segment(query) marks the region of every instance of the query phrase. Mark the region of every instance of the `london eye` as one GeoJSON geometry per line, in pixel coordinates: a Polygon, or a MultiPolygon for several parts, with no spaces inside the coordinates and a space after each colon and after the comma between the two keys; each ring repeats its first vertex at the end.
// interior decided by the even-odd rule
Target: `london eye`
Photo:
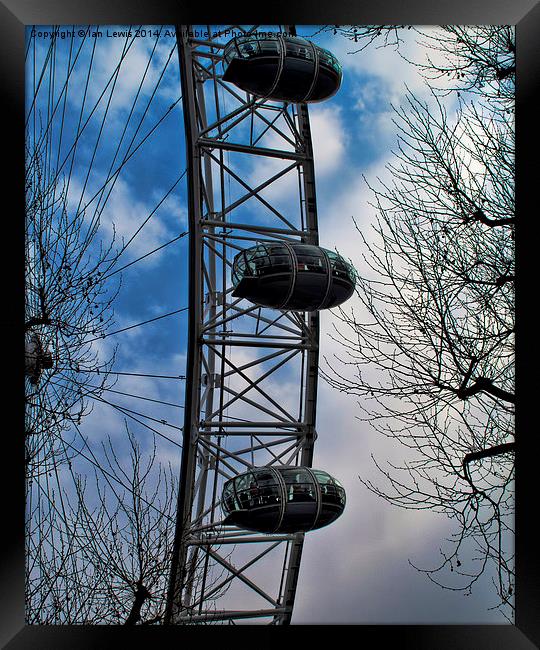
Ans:
{"type": "MultiPolygon", "coordinates": [[[[166,605],[163,622],[170,624],[260,622],[288,625],[291,621],[305,535],[338,519],[346,504],[345,493],[338,478],[312,466],[316,428],[320,311],[343,304],[354,292],[355,270],[325,242],[319,242],[315,177],[308,104],[327,100],[340,89],[342,71],[336,56],[285,27],[260,35],[256,26],[208,28],[207,36],[198,39],[190,26],[176,26],[173,45],[163,48],[158,34],[145,66],[134,60],[140,82],[132,103],[114,116],[125,120],[120,138],[106,138],[116,94],[122,92],[120,70],[136,47],[128,34],[100,94],[92,90],[91,77],[100,61],[91,34],[61,51],[56,40],[40,52],[35,38],[28,38],[27,64],[31,69],[27,108],[27,147],[31,197],[52,196],[27,223],[26,431],[29,481],[27,491],[33,535],[30,547],[54,564],[61,537],[45,539],[53,521],[70,519],[51,495],[65,489],[58,473],[79,457],[103,472],[102,440],[86,432],[80,421],[101,424],[91,411],[97,404],[171,446],[171,454],[181,455],[177,503],[163,515],[172,541],[172,552],[159,578],[166,605]],[[132,164],[148,165],[152,151],[148,145],[154,132],[179,116],[182,108],[186,155],[185,170],[168,165],[168,188],[144,206],[148,216],[128,222],[132,231],[119,229],[116,253],[96,241],[108,209],[119,211],[122,180],[132,164]],[[184,246],[176,255],[188,273],[188,305],[142,313],[131,322],[114,323],[109,310],[121,288],[100,282],[122,273],[136,273],[148,259],[176,246],[184,246]],[[187,344],[184,366],[169,372],[155,364],[142,368],[137,357],[122,353],[123,340],[174,319],[186,324],[187,344]],[[153,215],[175,201],[184,182],[188,227],[150,231],[153,215]],[[158,113],[153,103],[159,86],[178,84],[177,62],[181,92],[171,91],[172,104],[158,113]],[[100,250],[99,262],[76,284],[71,278],[88,265],[87,252],[100,250]],[[181,404],[171,395],[179,393],[149,386],[179,381],[185,394],[181,404]],[[80,113],[70,112],[69,83],[79,92],[80,113]],[[104,362],[103,339],[113,336],[119,345],[104,362]],[[100,153],[106,150],[108,170],[104,177],[95,171],[100,153]],[[59,203],[56,231],[47,230],[45,215],[55,213],[59,203]],[[55,233],[75,233],[71,239],[54,243],[55,233]],[[64,216],[74,206],[78,221],[69,223],[64,216]],[[48,307],[62,304],[62,318],[48,307]],[[43,297],[55,287],[54,301],[43,297]],[[65,420],[56,422],[59,404],[65,420]],[[72,264],[68,247],[78,251],[72,264]],[[77,60],[85,72],[77,78],[77,60]],[[71,439],[62,433],[72,426],[71,439]]],[[[109,463],[105,478],[111,489],[131,489],[109,463]]],[[[43,574],[33,566],[28,573],[28,585],[43,584],[43,574]]],[[[146,276],[140,274],[130,290],[140,295],[146,276]]],[[[172,280],[158,289],[173,294],[176,286],[172,280]]],[[[160,358],[173,357],[164,347],[160,358]]],[[[58,615],[51,600],[51,619],[58,615]]]]}
{"type": "Polygon", "coordinates": [[[219,37],[207,41],[190,38],[186,30],[177,27],[187,141],[190,230],[190,313],[183,451],[177,525],[168,604],[168,621],[185,622],[228,621],[263,618],[274,624],[287,624],[291,620],[305,531],[330,523],[341,513],[345,502],[344,490],[330,476],[311,471],[315,439],[319,338],[319,310],[340,304],[354,292],[354,270],[339,256],[319,247],[314,167],[307,101],[327,98],[338,90],[342,73],[334,56],[302,39],[281,33],[259,38],[254,27],[228,41],[219,37]],[[286,175],[298,176],[298,202],[295,210],[279,211],[266,200],[264,191],[286,175]],[[281,169],[261,179],[256,187],[249,186],[235,171],[247,156],[281,160],[281,169]],[[228,608],[208,607],[212,594],[234,579],[254,594],[247,608],[239,592],[229,591],[228,608]],[[270,552],[280,570],[276,584],[258,584],[246,576],[270,552]],[[284,404],[279,402],[266,378],[292,376],[298,391],[284,404]],[[223,567],[226,575],[218,586],[205,576],[211,564],[223,567]],[[244,191],[232,201],[225,190],[232,176],[244,191]],[[254,211],[242,209],[249,198],[258,200],[254,211]]]}

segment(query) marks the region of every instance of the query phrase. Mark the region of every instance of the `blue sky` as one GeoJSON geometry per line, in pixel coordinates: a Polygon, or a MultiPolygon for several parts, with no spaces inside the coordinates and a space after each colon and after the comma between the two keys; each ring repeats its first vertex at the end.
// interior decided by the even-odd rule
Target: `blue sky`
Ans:
{"type": "MultiPolygon", "coordinates": [[[[318,407],[318,437],[314,464],[339,478],[348,492],[347,510],[334,525],[306,536],[293,623],[484,623],[505,622],[498,613],[485,611],[494,601],[487,576],[470,597],[437,588],[408,564],[408,558],[425,567],[437,562],[440,542],[451,533],[447,519],[432,513],[397,510],[370,494],[356,477],[373,472],[369,454],[395,459],[397,451],[354,418],[359,413],[354,399],[334,392],[321,380],[318,407]]],[[[87,203],[101,187],[112,164],[129,113],[135,106],[116,161],[121,160],[140,123],[132,150],[163,117],[159,127],[123,167],[101,215],[100,231],[106,241],[115,223],[117,242],[126,241],[155,209],[155,213],[122,255],[122,264],[127,264],[187,230],[186,177],[166,196],[185,168],[183,118],[180,97],[178,61],[172,34],[159,38],[136,103],[139,82],[156,41],[154,27],[144,27],[144,36],[135,39],[123,63],[109,107],[107,91],[78,142],[67,202],[73,208],[87,203]],[[149,102],[162,70],[166,70],[149,106],[149,102]],[[85,176],[94,155],[91,173],[85,176]]],[[[367,232],[374,213],[362,175],[371,180],[383,175],[397,138],[390,105],[402,106],[408,88],[415,96],[431,102],[429,91],[417,71],[392,48],[371,49],[354,54],[352,41],[324,32],[313,39],[337,55],[344,69],[343,85],[335,97],[310,107],[316,174],[321,246],[338,250],[360,266],[359,240],[351,217],[367,232]]],[[[115,309],[115,330],[185,307],[187,303],[187,241],[186,237],[126,269],[115,309]]],[[[185,368],[187,312],[96,342],[96,347],[106,359],[116,341],[119,345],[114,369],[134,373],[184,375],[185,368]]],[[[69,137],[81,118],[80,109],[91,59],[92,66],[81,123],[85,122],[110,77],[126,42],[123,37],[100,37],[86,40],[73,71],[65,111],[60,161],[69,150],[69,137]]],[[[183,381],[120,376],[115,389],[173,403],[183,404],[183,381]]],[[[83,425],[95,444],[109,433],[122,449],[123,418],[116,410],[98,405],[83,425]]],[[[71,38],[56,41],[56,83],[50,94],[57,97],[66,74],[71,38]]],[[[278,171],[285,163],[246,160],[234,169],[251,182],[263,177],[273,165],[278,171]]],[[[33,86],[34,43],[37,71],[47,55],[50,39],[44,37],[33,40],[27,63],[28,88],[33,86]]],[[[180,427],[183,420],[183,410],[146,403],[143,412],[180,427]]],[[[278,196],[273,188],[267,194],[285,211],[295,209],[294,185],[285,181],[278,196]]],[[[328,336],[333,316],[323,313],[321,355],[330,355],[338,349],[328,336]]],[[[179,448],[161,439],[157,456],[179,468],[179,448]]],[[[409,33],[405,36],[404,53],[415,60],[426,54],[409,33]]],[[[46,124],[46,94],[40,93],[37,105],[46,124]]],[[[250,217],[251,202],[238,211],[237,221],[250,217]]],[[[317,27],[301,26],[297,34],[307,36],[317,32],[317,27]]],[[[450,111],[456,108],[454,95],[443,100],[450,111]]],[[[179,431],[165,428],[166,434],[178,439],[179,431]]],[[[77,35],[72,42],[75,53],[82,41],[77,35]]],[[[138,436],[144,441],[145,428],[137,427],[138,436]]],[[[139,408],[132,399],[127,401],[128,408],[139,408]]],[[[240,190],[231,185],[231,198],[240,190]]],[[[53,123],[59,125],[60,108],[53,123]]]]}

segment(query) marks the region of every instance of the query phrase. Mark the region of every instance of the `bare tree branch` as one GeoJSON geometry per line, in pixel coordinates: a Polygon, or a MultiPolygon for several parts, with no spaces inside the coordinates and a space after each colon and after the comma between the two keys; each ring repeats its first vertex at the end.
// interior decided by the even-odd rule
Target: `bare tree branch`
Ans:
{"type": "MultiPolygon", "coordinates": [[[[432,81],[449,74],[456,80],[454,90],[475,92],[479,100],[461,100],[456,115],[449,115],[436,90],[429,105],[409,93],[403,106],[394,109],[399,142],[388,169],[390,180],[368,181],[376,217],[371,232],[359,229],[363,257],[354,266],[363,270],[356,285],[359,307],[338,311],[333,336],[341,351],[327,360],[322,373],[335,389],[360,397],[361,420],[402,447],[404,459],[400,464],[374,462],[381,482],[360,478],[364,485],[380,497],[401,508],[428,509],[447,515],[455,527],[437,567],[421,570],[441,587],[469,593],[484,573],[492,572],[501,612],[511,612],[514,579],[513,556],[514,403],[514,196],[515,140],[513,118],[513,73],[515,49],[511,26],[462,27],[444,26],[421,35],[429,51],[428,63],[419,68],[432,81]]],[[[367,39],[366,46],[399,28],[381,26],[342,31],[346,36],[367,39]]]]}

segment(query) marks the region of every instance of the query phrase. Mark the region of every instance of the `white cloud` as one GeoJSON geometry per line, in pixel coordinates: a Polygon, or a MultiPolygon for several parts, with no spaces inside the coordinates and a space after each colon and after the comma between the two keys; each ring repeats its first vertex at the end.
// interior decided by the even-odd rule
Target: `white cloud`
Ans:
{"type": "Polygon", "coordinates": [[[343,163],[347,142],[343,121],[339,107],[316,106],[310,110],[310,120],[316,173],[319,179],[337,170],[343,163]]]}
{"type": "MultiPolygon", "coordinates": [[[[117,245],[124,245],[129,243],[128,254],[123,254],[122,261],[140,257],[169,240],[173,235],[167,226],[160,210],[155,212],[148,218],[155,208],[155,203],[144,202],[135,198],[132,187],[123,179],[118,178],[109,197],[101,218],[102,227],[112,236],[114,224],[117,245]],[[142,229],[130,243],[130,240],[142,225],[142,229]]],[[[154,265],[158,262],[163,250],[145,259],[145,264],[154,265]]]]}

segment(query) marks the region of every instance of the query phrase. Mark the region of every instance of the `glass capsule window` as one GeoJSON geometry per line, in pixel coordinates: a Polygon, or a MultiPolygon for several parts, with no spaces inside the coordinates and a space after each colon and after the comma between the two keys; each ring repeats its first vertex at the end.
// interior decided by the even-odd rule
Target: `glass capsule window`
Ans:
{"type": "Polygon", "coordinates": [[[329,67],[331,67],[340,77],[342,74],[342,68],[339,62],[335,56],[327,50],[319,47],[319,58],[320,62],[329,67]]]}
{"type": "MultiPolygon", "coordinates": [[[[278,55],[280,51],[279,38],[277,32],[276,35],[271,37],[267,35],[261,36],[257,35],[241,36],[233,38],[226,46],[224,52],[224,58],[227,65],[234,57],[249,58],[258,54],[265,55],[278,55]]],[[[314,59],[313,50],[311,44],[308,40],[298,37],[284,37],[283,40],[286,47],[286,55],[293,57],[312,61],[314,59]]],[[[325,65],[332,68],[340,75],[342,74],[342,68],[335,56],[327,50],[319,46],[315,46],[318,51],[319,60],[325,65]]]]}
{"type": "Polygon", "coordinates": [[[316,489],[312,477],[309,472],[301,468],[291,469],[281,471],[286,487],[286,491],[287,501],[300,502],[314,502],[316,499],[316,489]]]}
{"type": "Polygon", "coordinates": [[[290,257],[287,250],[280,249],[275,252],[269,255],[269,266],[277,272],[281,270],[290,270],[290,257]]]}
{"type": "Polygon", "coordinates": [[[225,485],[223,492],[222,499],[223,506],[226,512],[230,512],[240,507],[236,497],[234,491],[234,486],[232,481],[225,485]]]}
{"type": "Polygon", "coordinates": [[[332,66],[336,72],[341,78],[343,74],[343,70],[341,65],[337,59],[336,57],[332,56],[333,63],[332,66]]]}
{"type": "Polygon", "coordinates": [[[232,282],[235,287],[239,284],[243,277],[257,277],[273,273],[286,272],[290,270],[291,266],[290,255],[287,249],[282,245],[267,246],[263,244],[260,244],[244,251],[235,258],[232,271],[232,282]]]}
{"type": "Polygon", "coordinates": [[[254,497],[257,490],[256,484],[252,473],[247,473],[237,477],[234,481],[234,487],[237,499],[242,509],[247,509],[254,506],[254,497]]]}
{"type": "Polygon", "coordinates": [[[313,470],[314,473],[320,486],[321,494],[323,503],[333,504],[343,506],[345,505],[345,491],[342,485],[335,479],[325,472],[318,470],[313,470]]]}
{"type": "Polygon", "coordinates": [[[275,55],[279,54],[279,45],[277,40],[258,40],[259,49],[260,53],[264,55],[275,55]]]}
{"type": "Polygon", "coordinates": [[[232,39],[226,46],[223,54],[225,63],[228,65],[231,61],[239,56],[239,52],[237,47],[237,43],[236,39],[232,39]]]}
{"type": "Polygon", "coordinates": [[[332,96],[340,87],[342,75],[342,69],[336,58],[328,51],[304,38],[288,36],[277,33],[271,34],[252,34],[234,38],[224,47],[224,61],[226,68],[223,78],[245,91],[258,96],[293,102],[316,102],[332,96]],[[284,54],[285,60],[281,61],[284,54]]]}
{"type": "Polygon", "coordinates": [[[341,256],[333,251],[325,250],[329,258],[333,275],[337,277],[343,277],[355,282],[356,278],[356,271],[352,265],[341,256]]]}
{"type": "Polygon", "coordinates": [[[261,506],[269,506],[274,505],[280,502],[280,489],[273,474],[267,471],[262,471],[254,473],[257,485],[257,495],[254,505],[261,506]]]}
{"type": "Polygon", "coordinates": [[[294,41],[290,40],[286,40],[286,56],[292,56],[297,58],[309,60],[313,60],[313,54],[312,49],[308,42],[299,39],[294,41]]]}
{"type": "Polygon", "coordinates": [[[258,50],[257,43],[249,41],[245,43],[237,44],[238,50],[242,58],[249,58],[254,55],[258,54],[258,50]]]}
{"type": "Polygon", "coordinates": [[[299,271],[309,271],[319,273],[326,273],[326,264],[319,248],[315,246],[304,245],[300,248],[296,248],[295,253],[297,269],[299,271]]]}
{"type": "Polygon", "coordinates": [[[257,270],[261,264],[261,254],[264,253],[257,248],[248,249],[244,251],[235,258],[232,274],[232,280],[235,287],[238,284],[244,276],[257,276],[257,270]]]}
{"type": "Polygon", "coordinates": [[[225,483],[222,494],[222,504],[226,517],[225,524],[233,524],[242,528],[268,533],[277,532],[294,532],[307,531],[325,526],[335,520],[343,512],[345,504],[345,492],[341,484],[325,472],[304,467],[277,466],[256,468],[225,483]]]}
{"type": "Polygon", "coordinates": [[[317,479],[318,483],[322,485],[329,484],[333,483],[334,481],[333,477],[332,477],[327,473],[320,470],[312,470],[314,475],[317,479]]]}
{"type": "Polygon", "coordinates": [[[239,283],[246,273],[247,264],[246,260],[245,255],[240,255],[235,258],[235,262],[232,271],[232,281],[235,288],[239,283]]]}
{"type": "Polygon", "coordinates": [[[342,303],[352,295],[356,281],[356,273],[353,266],[336,253],[319,247],[298,242],[262,244],[246,249],[235,256],[232,268],[232,281],[235,289],[233,296],[246,298],[259,305],[287,310],[308,311],[333,307],[342,303]]]}

